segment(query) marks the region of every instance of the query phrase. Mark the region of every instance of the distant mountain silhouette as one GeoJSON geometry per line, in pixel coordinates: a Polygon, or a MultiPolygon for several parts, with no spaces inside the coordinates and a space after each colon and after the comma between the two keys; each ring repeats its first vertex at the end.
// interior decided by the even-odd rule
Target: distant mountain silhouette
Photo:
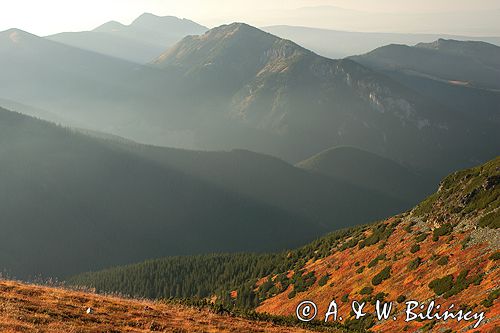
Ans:
{"type": "Polygon", "coordinates": [[[53,35],[47,37],[48,39],[69,45],[115,57],[143,64],[149,62],[155,58],[168,47],[172,45],[187,35],[199,34],[204,32],[209,29],[187,19],[181,19],[171,16],[160,17],[149,13],[144,13],[129,25],[125,25],[115,21],[111,21],[104,24],[91,31],[77,32],[66,32],[53,35]]]}
{"type": "Polygon", "coordinates": [[[413,47],[398,45],[391,45],[380,48],[361,56],[352,57],[352,59],[389,76],[404,85],[410,87],[421,94],[438,102],[453,110],[460,112],[476,119],[482,119],[488,122],[500,123],[500,115],[497,111],[500,107],[500,47],[482,42],[447,40],[440,39],[430,43],[420,43],[413,47]]]}
{"type": "MultiPolygon", "coordinates": [[[[63,124],[83,128],[89,128],[124,136],[141,141],[148,142],[142,134],[137,137],[138,133],[152,133],[153,129],[149,125],[147,130],[142,129],[141,121],[147,121],[147,112],[164,108],[165,100],[161,99],[161,94],[156,94],[151,87],[158,86],[166,87],[169,79],[151,69],[134,63],[69,46],[30,34],[20,30],[12,29],[0,33],[0,64],[3,69],[0,79],[0,98],[41,110],[46,110],[64,120],[63,124]]],[[[150,135],[161,140],[162,135],[168,135],[168,129],[163,127],[150,135]]],[[[60,122],[52,117],[46,117],[45,119],[60,122]]],[[[13,108],[21,112],[22,108],[13,108]]]]}
{"type": "Polygon", "coordinates": [[[298,26],[279,25],[277,26],[270,26],[262,28],[263,30],[283,38],[292,40],[301,45],[323,56],[331,58],[343,58],[355,55],[364,54],[377,48],[391,44],[397,44],[414,45],[423,42],[432,42],[441,38],[460,40],[468,40],[483,41],[500,46],[500,37],[480,37],[431,34],[386,33],[373,32],[342,31],[298,26]]]}
{"type": "Polygon", "coordinates": [[[442,80],[454,83],[482,88],[500,89],[500,47],[483,42],[471,41],[461,41],[440,39],[432,43],[420,43],[413,47],[402,45],[390,45],[379,48],[369,53],[352,59],[372,68],[387,70],[409,71],[425,76],[430,76],[442,80]]]}

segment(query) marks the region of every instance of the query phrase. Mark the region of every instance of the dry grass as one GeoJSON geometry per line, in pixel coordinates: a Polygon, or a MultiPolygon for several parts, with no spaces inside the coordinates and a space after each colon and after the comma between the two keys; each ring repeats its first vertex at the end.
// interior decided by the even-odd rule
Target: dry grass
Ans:
{"type": "MultiPolygon", "coordinates": [[[[292,290],[292,285],[285,291],[265,301],[258,307],[257,311],[280,315],[293,314],[298,303],[303,300],[312,300],[318,305],[319,313],[318,318],[323,318],[330,302],[334,297],[339,304],[339,313],[345,315],[350,313],[351,300],[360,300],[365,296],[359,292],[366,286],[373,286],[373,295],[382,292],[387,293],[386,302],[395,302],[399,295],[405,295],[408,300],[415,300],[427,303],[433,299],[445,309],[452,304],[473,306],[475,312],[485,311],[486,319],[476,331],[481,332],[491,332],[500,333],[500,300],[496,300],[491,308],[487,308],[480,304],[490,292],[500,287],[500,266],[498,262],[489,259],[498,244],[480,243],[468,246],[465,250],[461,249],[463,241],[476,231],[472,229],[462,232],[454,231],[451,235],[442,237],[437,241],[433,241],[431,236],[419,243],[421,249],[416,253],[411,253],[409,249],[415,243],[416,231],[410,234],[404,230],[407,221],[399,225],[387,241],[383,249],[378,248],[379,244],[368,246],[362,249],[357,247],[335,252],[323,259],[308,262],[305,266],[305,272],[314,271],[318,278],[326,274],[330,276],[327,284],[321,287],[317,282],[305,292],[298,293],[292,300],[287,297],[292,290]],[[447,299],[435,295],[428,285],[432,280],[451,274],[456,277],[463,269],[468,269],[473,276],[481,272],[485,274],[479,286],[472,284],[465,290],[447,299]],[[392,268],[390,278],[376,286],[372,285],[372,278],[389,264],[392,268]],[[375,267],[369,268],[367,266],[374,258],[383,253],[387,254],[387,259],[379,262],[375,267]],[[432,255],[449,256],[449,263],[443,266],[439,265],[432,255]],[[410,270],[407,265],[418,257],[422,258],[422,263],[416,269],[410,270]],[[340,302],[341,296],[349,294],[349,302],[340,302]],[[361,273],[356,272],[360,266],[366,266],[361,273]],[[359,266],[355,266],[354,262],[359,262],[359,266]]],[[[376,332],[416,332],[430,321],[405,323],[404,318],[404,305],[395,303],[397,321],[392,320],[377,322],[372,330],[376,332]]],[[[455,332],[475,332],[466,321],[459,322],[450,320],[446,322],[439,321],[431,332],[445,332],[448,328],[455,332]]],[[[374,312],[374,307],[369,303],[366,310],[374,312]]],[[[420,227],[424,228],[429,225],[423,222],[420,227]]],[[[388,219],[386,223],[391,223],[395,219],[388,219]]],[[[414,230],[420,229],[415,225],[414,230]]],[[[265,281],[267,277],[259,282],[265,281]]]]}
{"type": "Polygon", "coordinates": [[[200,310],[192,308],[144,300],[133,300],[110,296],[104,296],[95,294],[41,286],[29,285],[11,281],[0,281],[0,332],[4,333],[13,332],[45,332],[49,333],[62,332],[68,333],[121,332],[174,332],[178,333],[207,332],[280,332],[285,333],[292,332],[309,332],[303,329],[287,327],[280,327],[266,322],[255,322],[223,315],[217,315],[206,310],[200,310]],[[88,308],[93,309],[91,314],[85,313],[88,308]]]}

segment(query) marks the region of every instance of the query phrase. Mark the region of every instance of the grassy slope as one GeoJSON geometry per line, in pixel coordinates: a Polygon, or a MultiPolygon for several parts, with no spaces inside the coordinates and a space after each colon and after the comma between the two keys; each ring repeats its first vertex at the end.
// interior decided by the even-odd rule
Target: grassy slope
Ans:
{"type": "MultiPolygon", "coordinates": [[[[500,157],[484,165],[455,173],[444,179],[438,192],[424,201],[413,210],[369,227],[360,228],[349,236],[339,241],[329,241],[327,237],[309,250],[312,255],[305,257],[307,262],[302,268],[305,274],[313,271],[318,280],[294,296],[292,282],[284,291],[276,276],[270,276],[276,287],[267,294],[268,298],[257,310],[277,314],[292,314],[299,300],[309,299],[315,301],[321,309],[326,309],[333,296],[340,304],[340,313],[349,313],[348,303],[339,301],[343,296],[349,300],[360,300],[373,301],[377,295],[393,302],[400,296],[421,301],[434,299],[444,307],[453,303],[459,306],[468,306],[477,311],[485,310],[489,322],[480,327],[481,331],[488,332],[497,326],[500,319],[500,308],[492,295],[499,289],[500,273],[498,261],[492,257],[500,248],[500,218],[499,214],[500,200],[500,157]],[[451,275],[454,281],[451,288],[445,288],[443,296],[437,295],[430,285],[432,281],[451,275]],[[390,276],[378,284],[372,279],[386,267],[390,267],[390,276]],[[320,287],[318,279],[328,274],[329,278],[325,284],[320,287]],[[374,288],[367,296],[360,291],[365,287],[374,288]],[[494,300],[490,303],[486,301],[489,297],[494,300]]],[[[375,325],[374,330],[385,332],[401,331],[405,326],[404,320],[390,321],[375,325]]],[[[464,323],[450,322],[446,324],[438,323],[435,328],[450,328],[457,330],[468,326],[464,323]]],[[[425,326],[430,330],[429,323],[413,323],[409,325],[410,330],[425,326]]],[[[403,306],[397,305],[396,314],[402,317],[403,306]]],[[[263,285],[267,277],[258,282],[263,285]]],[[[293,271],[286,272],[291,277],[293,271]]]]}
{"type": "Polygon", "coordinates": [[[10,281],[0,281],[0,331],[5,333],[22,332],[45,332],[49,333],[70,332],[92,333],[97,332],[134,332],[138,333],[155,332],[174,332],[178,333],[199,332],[217,332],[224,333],[233,332],[306,333],[311,331],[304,329],[292,327],[282,327],[266,322],[251,321],[189,307],[145,300],[135,300],[109,296],[103,296],[90,293],[23,284],[10,281]],[[89,306],[92,310],[91,314],[85,313],[89,306]]]}

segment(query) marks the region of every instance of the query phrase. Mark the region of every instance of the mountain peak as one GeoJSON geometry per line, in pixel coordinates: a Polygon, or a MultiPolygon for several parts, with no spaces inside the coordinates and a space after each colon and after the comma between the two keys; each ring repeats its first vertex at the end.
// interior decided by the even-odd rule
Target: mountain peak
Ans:
{"type": "Polygon", "coordinates": [[[38,39],[39,37],[35,35],[17,28],[13,28],[0,32],[0,40],[8,40],[12,43],[16,43],[15,44],[28,40],[38,39]]]}
{"type": "Polygon", "coordinates": [[[121,30],[126,27],[125,25],[119,22],[115,21],[110,21],[108,22],[107,22],[94,29],[93,31],[98,32],[113,32],[121,30]]]}
{"type": "Polygon", "coordinates": [[[147,22],[151,22],[159,20],[163,18],[159,16],[151,13],[143,13],[132,22],[131,25],[135,25],[140,24],[147,22]]]}
{"type": "Polygon", "coordinates": [[[177,66],[193,69],[193,66],[199,66],[204,67],[213,65],[219,63],[224,66],[228,65],[227,59],[231,59],[238,60],[234,64],[237,68],[242,69],[246,64],[253,68],[265,65],[265,63],[272,60],[288,58],[298,53],[307,53],[309,52],[293,42],[280,38],[247,24],[239,22],[228,24],[214,28],[199,36],[188,36],[174,46],[158,58],[154,63],[162,67],[165,67],[173,64],[177,66]]]}
{"type": "Polygon", "coordinates": [[[143,13],[130,24],[130,26],[147,29],[154,29],[161,28],[168,24],[170,28],[180,29],[184,29],[188,27],[194,27],[198,28],[202,30],[207,30],[207,28],[192,21],[187,19],[183,19],[173,16],[160,16],[150,13],[143,13]]]}
{"type": "Polygon", "coordinates": [[[263,31],[257,28],[242,22],[233,22],[233,23],[222,25],[218,27],[217,27],[210,30],[215,32],[220,31],[224,31],[228,32],[233,31],[233,32],[246,30],[249,31],[256,31],[263,32],[263,31]]]}
{"type": "Polygon", "coordinates": [[[456,40],[440,38],[432,42],[426,43],[419,43],[415,46],[417,47],[433,49],[440,49],[451,45],[464,44],[465,42],[456,40]]]}
{"type": "Polygon", "coordinates": [[[11,28],[0,32],[0,35],[9,35],[13,33],[15,33],[21,35],[32,36],[36,36],[32,34],[23,30],[16,28],[11,28]]]}

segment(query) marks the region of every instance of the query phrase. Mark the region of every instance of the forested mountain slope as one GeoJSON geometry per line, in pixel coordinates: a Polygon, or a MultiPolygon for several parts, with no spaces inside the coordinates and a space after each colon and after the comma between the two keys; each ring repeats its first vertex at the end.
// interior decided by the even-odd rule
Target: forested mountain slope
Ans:
{"type": "Polygon", "coordinates": [[[36,275],[62,277],[80,272],[170,255],[244,251],[271,251],[300,245],[330,230],[388,215],[406,206],[404,202],[373,191],[308,173],[275,158],[249,152],[196,152],[146,146],[108,136],[94,134],[90,136],[49,123],[0,109],[0,204],[2,232],[0,236],[0,268],[15,276],[26,277],[36,275]],[[354,205],[365,208],[351,213],[354,205]]]}

